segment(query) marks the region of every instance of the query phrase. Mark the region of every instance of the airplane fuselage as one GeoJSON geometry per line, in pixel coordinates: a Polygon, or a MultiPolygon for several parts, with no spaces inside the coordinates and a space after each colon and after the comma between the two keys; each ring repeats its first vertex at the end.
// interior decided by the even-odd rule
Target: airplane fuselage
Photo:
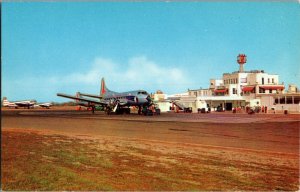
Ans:
{"type": "Polygon", "coordinates": [[[103,100],[106,102],[110,102],[119,101],[121,106],[142,106],[148,104],[149,104],[150,100],[149,96],[146,91],[138,90],[136,91],[132,91],[119,93],[115,92],[108,93],[105,95],[104,95],[102,100],[103,100]]]}

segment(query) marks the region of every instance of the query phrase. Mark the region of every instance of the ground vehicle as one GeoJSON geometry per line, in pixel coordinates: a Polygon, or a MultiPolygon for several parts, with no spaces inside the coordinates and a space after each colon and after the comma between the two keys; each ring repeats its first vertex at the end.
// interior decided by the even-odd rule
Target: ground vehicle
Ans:
{"type": "Polygon", "coordinates": [[[210,108],[198,108],[198,113],[209,113],[210,112],[210,108]],[[206,109],[207,109],[207,110],[206,111],[206,109]]]}
{"type": "Polygon", "coordinates": [[[146,106],[144,106],[142,110],[142,114],[144,114],[146,116],[152,116],[153,115],[153,111],[146,106]]]}
{"type": "Polygon", "coordinates": [[[246,110],[248,114],[260,113],[259,112],[261,111],[261,107],[259,106],[255,106],[257,107],[251,107],[247,109],[246,110]]]}
{"type": "Polygon", "coordinates": [[[217,112],[224,112],[224,110],[222,106],[218,106],[217,108],[217,112]]]}
{"type": "Polygon", "coordinates": [[[184,109],[184,113],[192,113],[192,107],[187,107],[185,108],[184,109]]]}

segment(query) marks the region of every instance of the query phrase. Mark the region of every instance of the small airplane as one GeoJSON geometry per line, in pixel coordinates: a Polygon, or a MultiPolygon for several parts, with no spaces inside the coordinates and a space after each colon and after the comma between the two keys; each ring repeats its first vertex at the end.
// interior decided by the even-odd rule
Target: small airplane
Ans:
{"type": "Polygon", "coordinates": [[[61,93],[57,93],[57,96],[73,99],[79,104],[87,107],[91,107],[94,114],[95,106],[98,105],[104,107],[107,114],[110,114],[111,112],[115,112],[118,114],[126,113],[130,114],[130,108],[128,107],[134,106],[138,107],[138,112],[140,115],[142,107],[148,107],[152,105],[152,100],[150,96],[146,91],[142,90],[138,90],[119,93],[110,90],[106,87],[104,78],[102,78],[101,81],[100,94],[98,95],[82,93],[79,92],[74,96],[61,93]]]}
{"type": "Polygon", "coordinates": [[[49,109],[52,105],[52,103],[37,103],[36,100],[30,100],[16,101],[12,102],[8,101],[6,97],[4,97],[3,102],[3,106],[5,107],[12,108],[16,108],[16,109],[20,107],[28,108],[28,109],[36,107],[41,107],[49,109]]]}
{"type": "Polygon", "coordinates": [[[34,107],[40,107],[48,109],[50,109],[50,107],[54,104],[50,103],[38,103],[40,104],[35,104],[34,107]]]}
{"type": "Polygon", "coordinates": [[[36,103],[36,101],[34,100],[30,100],[16,101],[12,102],[8,101],[6,97],[4,97],[3,101],[3,105],[4,107],[15,108],[17,109],[18,107],[22,107],[30,109],[31,108],[33,108],[36,103]]]}

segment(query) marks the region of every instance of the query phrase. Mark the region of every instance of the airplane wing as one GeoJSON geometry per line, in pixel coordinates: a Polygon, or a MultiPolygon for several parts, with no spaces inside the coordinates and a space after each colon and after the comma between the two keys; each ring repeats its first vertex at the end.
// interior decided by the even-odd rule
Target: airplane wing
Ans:
{"type": "Polygon", "coordinates": [[[17,107],[19,106],[14,103],[10,103],[3,106],[6,107],[17,107]]]}
{"type": "Polygon", "coordinates": [[[63,97],[76,100],[87,102],[91,104],[95,104],[107,106],[109,104],[107,103],[96,100],[87,98],[79,97],[74,96],[60,93],[58,93],[57,96],[63,97]]]}
{"type": "Polygon", "coordinates": [[[31,102],[27,102],[23,101],[25,102],[19,101],[21,102],[13,102],[14,104],[20,107],[25,107],[32,106],[35,104],[31,102]]]}

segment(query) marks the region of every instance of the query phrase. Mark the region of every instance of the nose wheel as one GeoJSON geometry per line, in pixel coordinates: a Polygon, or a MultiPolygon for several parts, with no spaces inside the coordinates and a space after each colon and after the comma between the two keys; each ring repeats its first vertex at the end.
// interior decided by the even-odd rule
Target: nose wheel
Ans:
{"type": "Polygon", "coordinates": [[[112,110],[108,105],[105,110],[105,113],[108,115],[110,115],[112,111],[112,110]]]}

